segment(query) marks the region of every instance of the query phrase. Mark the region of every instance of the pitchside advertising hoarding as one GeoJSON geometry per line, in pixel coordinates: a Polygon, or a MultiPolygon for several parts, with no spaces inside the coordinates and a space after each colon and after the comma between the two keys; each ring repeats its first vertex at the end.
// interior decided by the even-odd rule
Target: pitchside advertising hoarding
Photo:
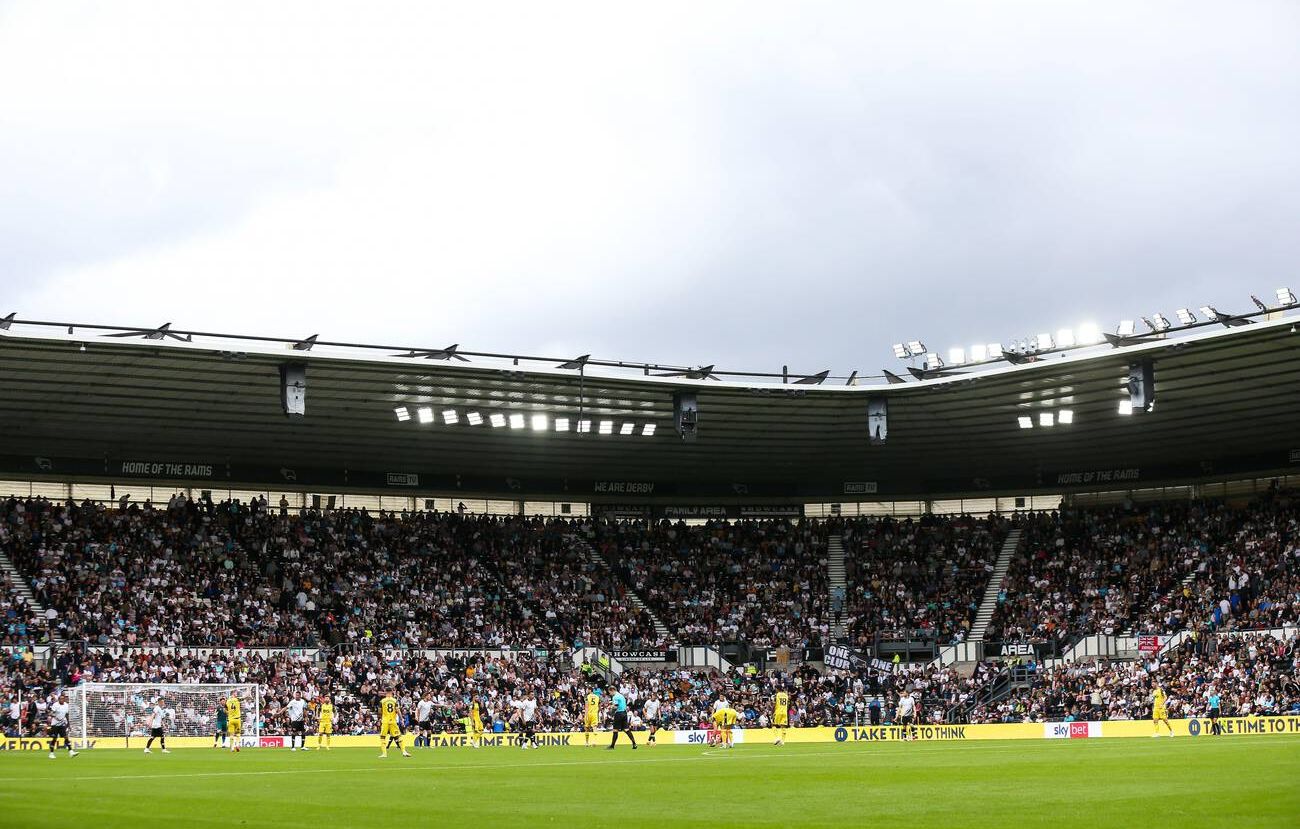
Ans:
{"type": "MultiPolygon", "coordinates": [[[[792,728],[784,733],[786,743],[851,743],[899,741],[913,737],[923,741],[965,741],[976,740],[1150,738],[1155,728],[1150,720],[961,725],[929,724],[913,728],[893,725],[792,728]]],[[[1300,716],[1221,718],[1219,722],[1225,735],[1255,736],[1300,735],[1300,716]]],[[[76,750],[141,748],[147,737],[103,737],[72,740],[76,750]]],[[[1211,739],[1209,718],[1170,720],[1175,738],[1211,739]]],[[[707,746],[708,732],[704,730],[659,731],[659,742],[707,746]]],[[[547,747],[584,746],[587,740],[583,731],[538,734],[540,744],[547,747]]],[[[34,737],[0,738],[0,750],[48,752],[48,740],[34,737]]],[[[280,734],[242,737],[241,746],[249,748],[288,748],[289,738],[280,734]]],[[[738,729],[734,730],[735,743],[764,743],[777,739],[776,729],[738,729]]],[[[331,741],[332,747],[375,747],[380,743],[377,735],[334,735],[331,741]]],[[[470,745],[466,734],[432,734],[430,748],[461,748],[470,745]]],[[[168,748],[212,748],[212,737],[168,737],[168,748]]],[[[519,736],[512,733],[491,733],[484,735],[484,747],[518,747],[519,736]]],[[[597,731],[592,739],[608,738],[609,731],[597,731]]],[[[642,742],[647,732],[641,731],[637,735],[642,742]]]]}

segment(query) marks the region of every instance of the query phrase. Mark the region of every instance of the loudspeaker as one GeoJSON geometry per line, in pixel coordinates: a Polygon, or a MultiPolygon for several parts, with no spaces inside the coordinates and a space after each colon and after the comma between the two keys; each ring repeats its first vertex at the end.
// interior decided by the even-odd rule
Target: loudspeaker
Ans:
{"type": "Polygon", "coordinates": [[[869,445],[876,446],[884,444],[887,438],[887,402],[885,398],[869,398],[867,406],[868,411],[869,445]]]}
{"type": "Polygon", "coordinates": [[[683,441],[693,441],[697,438],[699,413],[697,396],[695,392],[687,391],[675,392],[673,396],[674,406],[674,427],[683,441]]]}
{"type": "Polygon", "coordinates": [[[1148,412],[1153,410],[1155,399],[1154,369],[1153,362],[1149,357],[1136,363],[1130,364],[1127,384],[1131,407],[1134,412],[1144,411],[1148,412]]]}
{"type": "Polygon", "coordinates": [[[306,365],[302,363],[285,363],[280,366],[282,405],[286,416],[305,416],[306,376],[306,365]]]}

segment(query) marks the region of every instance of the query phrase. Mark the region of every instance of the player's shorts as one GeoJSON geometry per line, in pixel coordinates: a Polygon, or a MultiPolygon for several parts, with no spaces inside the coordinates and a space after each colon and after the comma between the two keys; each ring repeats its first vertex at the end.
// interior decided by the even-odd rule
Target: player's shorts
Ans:
{"type": "Polygon", "coordinates": [[[614,730],[628,730],[629,726],[628,718],[628,714],[625,710],[620,712],[615,712],[613,718],[613,724],[614,730]]]}
{"type": "Polygon", "coordinates": [[[471,722],[471,731],[476,734],[481,734],[485,731],[483,722],[480,720],[476,720],[471,722]]]}
{"type": "Polygon", "coordinates": [[[301,735],[305,733],[305,722],[302,720],[293,720],[288,723],[289,733],[295,735],[301,735]]]}
{"type": "Polygon", "coordinates": [[[1152,714],[1152,720],[1163,720],[1168,719],[1167,711],[1163,708],[1154,708],[1152,714]]]}
{"type": "Polygon", "coordinates": [[[161,738],[165,736],[163,728],[151,728],[151,737],[156,738],[161,738]]]}
{"type": "Polygon", "coordinates": [[[916,724],[916,718],[914,714],[909,714],[907,715],[901,715],[899,719],[899,724],[902,726],[912,726],[916,724]]]}
{"type": "Polygon", "coordinates": [[[788,727],[788,713],[775,713],[773,719],[773,725],[776,727],[788,727]]]}
{"type": "Polygon", "coordinates": [[[68,725],[51,725],[49,728],[49,737],[52,739],[67,738],[68,725]]]}
{"type": "Polygon", "coordinates": [[[333,733],[333,728],[332,721],[328,720],[322,720],[318,725],[317,734],[330,735],[333,733]]]}
{"type": "Polygon", "coordinates": [[[381,724],[379,736],[382,738],[393,737],[400,737],[402,734],[400,727],[396,721],[388,721],[381,724]]]}
{"type": "Polygon", "coordinates": [[[431,730],[430,720],[420,720],[416,722],[415,726],[418,730],[423,731],[427,731],[431,730]]]}
{"type": "Polygon", "coordinates": [[[589,716],[584,719],[584,730],[595,730],[598,722],[598,718],[589,716]]]}
{"type": "Polygon", "coordinates": [[[1217,719],[1221,716],[1219,708],[1213,708],[1209,710],[1209,717],[1213,720],[1217,719]]]}
{"type": "Polygon", "coordinates": [[[242,734],[242,721],[238,719],[233,719],[228,722],[226,730],[228,734],[237,736],[242,734]]]}

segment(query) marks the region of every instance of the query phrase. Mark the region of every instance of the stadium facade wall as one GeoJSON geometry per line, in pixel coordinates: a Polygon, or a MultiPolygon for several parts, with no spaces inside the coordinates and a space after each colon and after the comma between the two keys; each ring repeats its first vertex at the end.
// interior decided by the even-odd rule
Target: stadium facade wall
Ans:
{"type": "MultiPolygon", "coordinates": [[[[917,736],[920,741],[945,741],[1118,738],[1149,737],[1154,733],[1151,720],[1105,721],[960,725],[941,724],[917,726],[917,736]]],[[[895,742],[905,740],[907,728],[901,726],[851,727],[790,728],[785,734],[786,743],[818,743],[895,742]]],[[[1220,718],[1225,735],[1238,736],[1300,735],[1300,715],[1293,716],[1220,718]]],[[[78,749],[139,749],[145,737],[114,737],[72,741],[78,749]]],[[[1170,720],[1174,736],[1192,738],[1211,735],[1209,718],[1170,720]]],[[[700,730],[660,731],[664,743],[706,745],[708,732],[700,730]]],[[[0,738],[0,751],[48,751],[48,741],[35,738],[0,738]]],[[[538,734],[543,747],[583,746],[583,731],[538,734]]],[[[754,729],[735,729],[736,742],[763,744],[777,739],[776,729],[754,729]]],[[[331,746],[375,748],[380,741],[378,735],[334,735],[331,746]]],[[[287,748],[289,738],[278,735],[242,738],[245,747],[287,748]]],[[[462,748],[469,743],[465,734],[442,734],[431,737],[431,748],[462,748]]],[[[169,737],[169,748],[212,748],[212,737],[169,737]]],[[[518,747],[518,735],[511,733],[485,734],[485,747],[518,747]]],[[[596,732],[596,738],[604,738],[609,732],[596,732]]]]}

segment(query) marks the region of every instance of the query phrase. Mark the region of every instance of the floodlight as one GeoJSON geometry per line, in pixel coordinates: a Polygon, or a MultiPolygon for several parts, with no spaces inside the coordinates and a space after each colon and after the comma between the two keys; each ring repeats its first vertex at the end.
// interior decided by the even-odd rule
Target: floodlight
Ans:
{"type": "Polygon", "coordinates": [[[1176,310],[1176,315],[1181,325],[1189,325],[1193,324],[1197,321],[1195,316],[1186,308],[1180,308],[1176,310]]]}
{"type": "Polygon", "coordinates": [[[894,354],[897,358],[904,359],[909,358],[909,349],[903,344],[897,343],[892,346],[894,354]]]}
{"type": "Polygon", "coordinates": [[[1042,351],[1053,349],[1053,341],[1051,335],[1045,332],[1037,335],[1035,347],[1035,350],[1042,351]]]}
{"type": "Polygon", "coordinates": [[[1135,332],[1135,324],[1134,320],[1121,320],[1117,328],[1117,335],[1123,338],[1133,336],[1135,332]]]}
{"type": "Polygon", "coordinates": [[[1041,412],[1039,415],[1039,425],[1045,427],[1050,427],[1054,425],[1054,417],[1052,413],[1048,412],[1041,412]]]}
{"type": "Polygon", "coordinates": [[[492,413],[489,418],[491,426],[495,428],[499,428],[506,425],[506,419],[504,414],[498,413],[492,413]]]}
{"type": "Polygon", "coordinates": [[[471,425],[481,425],[483,421],[482,415],[476,411],[471,411],[466,414],[467,422],[471,425]]]}
{"type": "Polygon", "coordinates": [[[1056,341],[1059,347],[1066,348],[1071,347],[1075,345],[1075,336],[1073,330],[1068,328],[1064,328],[1057,331],[1056,341]]]}
{"type": "Polygon", "coordinates": [[[1069,409],[1061,409],[1057,415],[1057,421],[1061,424],[1071,424],[1073,421],[1073,411],[1069,409]]]}
{"type": "Polygon", "coordinates": [[[987,346],[987,351],[989,358],[993,358],[1000,357],[1004,351],[1000,343],[989,343],[987,346]]]}
{"type": "Polygon", "coordinates": [[[1098,326],[1094,323],[1085,323],[1079,327],[1076,340],[1078,344],[1083,345],[1094,344],[1099,342],[1103,339],[1102,334],[1098,326]]]}
{"type": "Polygon", "coordinates": [[[1295,295],[1288,287],[1281,287],[1276,290],[1277,299],[1280,306],[1289,306],[1294,305],[1298,302],[1295,295]]]}
{"type": "Polygon", "coordinates": [[[520,429],[524,428],[525,422],[525,416],[521,413],[513,413],[509,415],[509,425],[511,429],[520,429]]]}
{"type": "Polygon", "coordinates": [[[921,341],[908,341],[907,346],[911,356],[922,356],[926,351],[926,347],[921,341]]]}
{"type": "Polygon", "coordinates": [[[1125,400],[1121,400],[1118,406],[1118,414],[1127,416],[1132,414],[1133,410],[1132,402],[1126,399],[1125,400]]]}
{"type": "Polygon", "coordinates": [[[410,413],[406,406],[399,406],[394,409],[395,414],[399,422],[407,422],[410,418],[410,413]]]}
{"type": "Polygon", "coordinates": [[[966,362],[964,349],[960,347],[955,347],[949,349],[949,362],[953,364],[961,364],[966,362]]]}
{"type": "Polygon", "coordinates": [[[434,422],[434,413],[431,407],[420,407],[417,411],[418,419],[421,424],[428,424],[434,422]]]}
{"type": "Polygon", "coordinates": [[[635,424],[631,422],[624,422],[620,428],[620,435],[624,435],[624,436],[633,434],[635,424]]]}
{"type": "Polygon", "coordinates": [[[448,425],[456,425],[459,421],[459,416],[456,410],[453,409],[443,410],[442,415],[444,423],[448,425]]]}
{"type": "Polygon", "coordinates": [[[642,436],[653,436],[656,430],[656,424],[652,423],[645,423],[642,429],[642,436]]]}
{"type": "Polygon", "coordinates": [[[547,415],[543,413],[534,413],[531,418],[531,426],[534,431],[544,431],[548,429],[549,425],[549,419],[547,415]]]}
{"type": "Polygon", "coordinates": [[[586,419],[578,420],[578,433],[589,433],[591,430],[591,421],[586,419]]]}
{"type": "Polygon", "coordinates": [[[923,364],[925,369],[930,370],[938,369],[943,367],[944,363],[937,353],[930,352],[925,354],[924,362],[923,364]]]}
{"type": "Polygon", "coordinates": [[[989,358],[989,353],[986,345],[980,344],[971,346],[970,351],[970,358],[972,362],[981,362],[989,358]]]}
{"type": "Polygon", "coordinates": [[[570,428],[570,420],[566,417],[558,417],[554,419],[555,430],[558,432],[568,432],[570,428]]]}
{"type": "Polygon", "coordinates": [[[1027,416],[1019,416],[1017,419],[1020,429],[1029,429],[1033,428],[1033,422],[1031,417],[1027,416]]]}
{"type": "Polygon", "coordinates": [[[1199,310],[1201,311],[1202,315],[1209,319],[1214,319],[1216,320],[1223,315],[1212,306],[1207,305],[1205,306],[1201,306],[1199,310]]]}
{"type": "Polygon", "coordinates": [[[1157,312],[1152,317],[1152,321],[1154,328],[1158,331],[1165,331],[1172,327],[1171,322],[1165,317],[1161,313],[1157,312]]]}
{"type": "Polygon", "coordinates": [[[613,428],[613,420],[601,420],[599,423],[599,434],[606,435],[612,434],[613,428]]]}

